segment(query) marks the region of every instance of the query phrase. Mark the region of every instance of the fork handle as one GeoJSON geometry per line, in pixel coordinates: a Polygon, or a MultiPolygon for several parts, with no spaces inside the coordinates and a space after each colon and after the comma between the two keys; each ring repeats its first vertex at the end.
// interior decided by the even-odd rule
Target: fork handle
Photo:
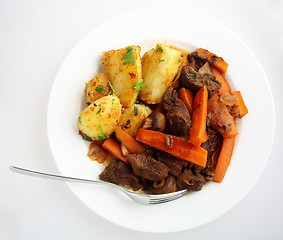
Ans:
{"type": "Polygon", "coordinates": [[[42,172],[40,172],[32,170],[19,167],[11,165],[10,168],[10,169],[15,170],[17,171],[26,173],[36,175],[45,177],[60,180],[66,180],[79,182],[92,183],[97,183],[101,184],[101,183],[105,184],[107,182],[96,181],[98,180],[83,179],[79,178],[71,177],[60,175],[53,174],[42,172]]]}

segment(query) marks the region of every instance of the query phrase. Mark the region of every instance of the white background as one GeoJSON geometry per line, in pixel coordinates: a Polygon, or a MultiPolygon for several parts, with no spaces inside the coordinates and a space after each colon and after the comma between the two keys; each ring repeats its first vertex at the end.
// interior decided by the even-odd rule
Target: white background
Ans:
{"type": "MultiPolygon", "coordinates": [[[[0,128],[1,132],[0,153],[0,240],[23,239],[121,239],[125,240],[130,239],[219,239],[283,239],[283,208],[282,179],[283,159],[282,155],[283,115],[283,0],[239,1],[182,1],[178,0],[170,1],[127,1],[123,0],[115,1],[83,1],[38,1],[34,0],[24,1],[6,1],[0,0],[0,98],[1,116],[0,128]],[[162,234],[142,233],[122,228],[109,222],[92,212],[74,196],[65,183],[17,174],[9,170],[9,165],[13,164],[43,171],[58,173],[49,148],[46,129],[46,118],[48,99],[53,81],[62,62],[74,45],[93,28],[106,20],[132,10],[153,6],[172,6],[198,12],[222,23],[244,40],[259,60],[266,73],[272,89],[276,108],[276,132],[274,144],[267,166],[259,181],[246,197],[233,209],[215,221],[194,229],[176,233],[162,234]]],[[[189,25],[198,23],[184,23],[184,31],[189,30],[189,25]]],[[[255,138],[260,138],[260,130],[255,138]]],[[[262,128],[269,128],[262,123],[262,128]]],[[[255,85],[254,91],[258,91],[255,85]]]]}

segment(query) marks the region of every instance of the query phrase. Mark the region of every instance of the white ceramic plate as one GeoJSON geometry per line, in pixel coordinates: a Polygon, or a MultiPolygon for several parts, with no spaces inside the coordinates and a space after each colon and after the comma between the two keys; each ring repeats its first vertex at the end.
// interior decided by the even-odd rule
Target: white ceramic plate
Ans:
{"type": "Polygon", "coordinates": [[[165,42],[189,50],[194,50],[200,47],[206,48],[224,58],[229,64],[227,76],[231,82],[232,89],[241,91],[250,112],[238,123],[239,134],[236,141],[232,160],[224,181],[220,184],[211,182],[205,185],[202,191],[193,193],[181,199],[161,205],[147,206],[137,204],[118,191],[110,189],[106,187],[75,183],[67,183],[76,196],[93,211],[112,222],[124,227],[141,231],[154,232],[171,232],[185,230],[199,226],[217,218],[235,206],[249,191],[255,184],[266,165],[273,141],[275,117],[273,100],[269,84],[258,61],[245,44],[229,30],[210,19],[192,12],[176,9],[154,8],[131,12],[113,19],[97,27],[78,43],[65,60],[58,73],[51,92],[48,110],[48,134],[50,145],[56,164],[62,174],[84,178],[96,179],[103,168],[96,163],[89,160],[87,156],[88,144],[79,136],[76,124],[80,112],[84,106],[84,88],[87,81],[104,69],[101,63],[102,51],[124,47],[130,45],[139,44],[144,52],[155,46],[159,42],[165,42]]]}

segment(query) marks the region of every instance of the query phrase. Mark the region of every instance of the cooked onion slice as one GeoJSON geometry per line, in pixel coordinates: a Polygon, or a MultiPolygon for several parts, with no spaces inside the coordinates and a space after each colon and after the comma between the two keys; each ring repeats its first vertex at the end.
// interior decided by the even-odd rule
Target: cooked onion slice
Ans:
{"type": "Polygon", "coordinates": [[[227,92],[226,92],[222,94],[220,98],[220,101],[224,103],[225,105],[232,106],[235,104],[236,104],[237,100],[237,97],[227,92]]]}
{"type": "Polygon", "coordinates": [[[99,163],[105,163],[103,162],[111,157],[109,153],[106,151],[94,141],[93,140],[89,147],[88,156],[92,161],[97,161],[99,163]]]}
{"type": "Polygon", "coordinates": [[[121,149],[124,156],[126,156],[130,153],[129,152],[128,150],[123,143],[121,143],[121,149]]]}

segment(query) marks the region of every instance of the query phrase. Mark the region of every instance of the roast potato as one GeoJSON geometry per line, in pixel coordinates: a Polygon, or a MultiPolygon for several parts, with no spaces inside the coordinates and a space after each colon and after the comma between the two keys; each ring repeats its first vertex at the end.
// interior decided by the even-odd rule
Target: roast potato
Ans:
{"type": "Polygon", "coordinates": [[[120,102],[118,97],[111,95],[100,98],[86,108],[81,112],[77,122],[78,128],[84,137],[88,137],[92,140],[102,140],[114,132],[116,126],[118,125],[121,114],[122,106],[120,102]]]}
{"type": "Polygon", "coordinates": [[[142,104],[135,104],[129,108],[124,109],[122,113],[120,118],[119,125],[123,130],[133,137],[136,137],[137,134],[139,129],[143,125],[144,119],[150,115],[152,111],[149,107],[142,104]]]}
{"type": "Polygon", "coordinates": [[[141,48],[138,46],[128,46],[128,47],[116,50],[111,50],[103,53],[102,61],[103,61],[105,71],[109,78],[109,80],[115,90],[117,96],[118,96],[123,107],[131,107],[135,102],[139,92],[134,87],[137,81],[141,79],[142,77],[141,61],[140,52],[141,48]]]}
{"type": "Polygon", "coordinates": [[[145,53],[142,59],[142,73],[144,86],[140,93],[140,98],[145,102],[149,104],[155,104],[160,103],[165,92],[172,82],[177,74],[179,69],[182,65],[183,61],[183,52],[180,50],[178,50],[164,44],[157,44],[157,46],[145,53]]]}
{"type": "Polygon", "coordinates": [[[108,94],[110,90],[108,82],[108,76],[102,73],[100,73],[92,79],[88,82],[87,81],[85,90],[86,98],[86,102],[88,105],[92,103],[98,99],[108,94]]]}

